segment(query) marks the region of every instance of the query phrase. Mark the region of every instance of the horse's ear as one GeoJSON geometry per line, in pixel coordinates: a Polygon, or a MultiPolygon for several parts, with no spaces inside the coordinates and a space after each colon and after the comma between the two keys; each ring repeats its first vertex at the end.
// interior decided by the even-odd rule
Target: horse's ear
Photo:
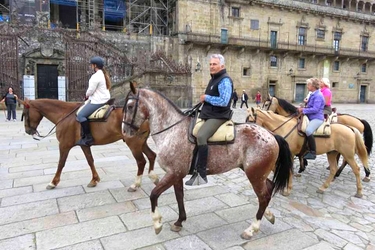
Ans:
{"type": "Polygon", "coordinates": [[[270,94],[270,93],[268,93],[268,97],[271,101],[272,97],[270,94]]]}
{"type": "Polygon", "coordinates": [[[251,109],[252,114],[256,113],[255,112],[254,108],[252,106],[251,109]]]}
{"type": "Polygon", "coordinates": [[[133,94],[136,94],[136,90],[137,84],[135,81],[130,81],[130,88],[133,94]]]}

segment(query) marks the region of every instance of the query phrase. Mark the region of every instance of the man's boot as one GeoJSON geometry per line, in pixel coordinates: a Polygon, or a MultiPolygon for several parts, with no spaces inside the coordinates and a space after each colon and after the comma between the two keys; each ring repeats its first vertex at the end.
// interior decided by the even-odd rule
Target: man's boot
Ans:
{"type": "Polygon", "coordinates": [[[315,140],[313,135],[309,135],[311,136],[307,136],[307,140],[309,148],[309,152],[304,156],[304,159],[309,159],[313,160],[316,159],[316,147],[315,140]]]}
{"type": "Polygon", "coordinates": [[[189,180],[184,184],[187,185],[192,186],[204,184],[207,184],[208,180],[207,179],[207,173],[206,175],[207,170],[206,170],[208,154],[208,145],[199,145],[198,148],[197,160],[196,167],[195,165],[196,170],[190,180],[189,180]]]}
{"type": "Polygon", "coordinates": [[[86,121],[79,123],[81,124],[82,132],[83,132],[81,136],[82,136],[81,139],[75,144],[82,146],[91,146],[93,143],[93,138],[91,134],[89,125],[89,121],[86,120],[86,121]]]}

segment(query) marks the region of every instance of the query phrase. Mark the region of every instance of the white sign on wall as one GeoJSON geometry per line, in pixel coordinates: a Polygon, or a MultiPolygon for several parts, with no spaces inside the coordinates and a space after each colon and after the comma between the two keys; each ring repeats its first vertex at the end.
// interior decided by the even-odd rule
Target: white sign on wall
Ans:
{"type": "Polygon", "coordinates": [[[58,76],[58,100],[65,101],[66,101],[66,89],[65,80],[65,76],[58,76]]]}
{"type": "Polygon", "coordinates": [[[24,75],[23,78],[23,85],[24,97],[29,99],[31,100],[35,100],[35,82],[34,75],[24,75]]]}

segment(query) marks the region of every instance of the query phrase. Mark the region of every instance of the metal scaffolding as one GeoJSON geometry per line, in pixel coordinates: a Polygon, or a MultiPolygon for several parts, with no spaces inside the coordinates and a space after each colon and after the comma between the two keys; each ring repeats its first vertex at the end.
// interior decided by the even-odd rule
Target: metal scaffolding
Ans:
{"type": "Polygon", "coordinates": [[[178,0],[170,0],[166,1],[160,0],[127,0],[127,23],[126,27],[130,32],[134,33],[138,33],[154,35],[158,36],[163,35],[170,35],[170,28],[171,26],[170,21],[172,21],[171,14],[174,10],[175,5],[178,0]]]}

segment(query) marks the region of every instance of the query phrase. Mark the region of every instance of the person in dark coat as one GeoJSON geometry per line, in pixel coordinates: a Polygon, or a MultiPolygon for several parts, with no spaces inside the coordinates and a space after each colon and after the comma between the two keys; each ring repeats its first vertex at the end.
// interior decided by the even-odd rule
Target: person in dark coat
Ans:
{"type": "Polygon", "coordinates": [[[236,104],[238,100],[238,95],[236,91],[236,89],[234,89],[234,91],[232,95],[232,99],[233,103],[232,108],[236,108],[236,104]]]}
{"type": "Polygon", "coordinates": [[[247,109],[248,107],[248,102],[247,104],[248,100],[248,96],[245,90],[243,90],[243,93],[241,97],[241,103],[240,108],[242,109],[243,104],[247,105],[246,106],[247,109]]]}
{"type": "Polygon", "coordinates": [[[13,88],[11,87],[9,87],[8,91],[3,97],[1,101],[3,104],[5,101],[5,104],[7,108],[7,116],[6,121],[11,121],[12,119],[15,123],[16,119],[16,105],[18,97],[15,93],[14,95],[13,88]]]}

